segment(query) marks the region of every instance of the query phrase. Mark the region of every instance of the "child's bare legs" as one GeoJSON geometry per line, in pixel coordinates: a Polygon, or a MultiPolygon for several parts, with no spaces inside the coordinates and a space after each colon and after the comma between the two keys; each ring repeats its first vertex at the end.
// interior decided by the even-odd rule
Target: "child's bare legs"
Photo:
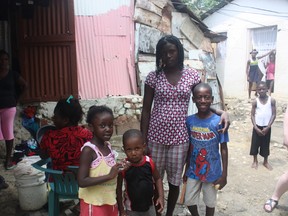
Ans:
{"type": "Polygon", "coordinates": [[[264,157],[264,161],[263,164],[268,170],[272,170],[273,168],[272,167],[268,162],[268,157],[264,157]]]}
{"type": "Polygon", "coordinates": [[[252,82],[249,82],[248,91],[248,99],[252,99],[251,98],[252,85],[253,83],[252,82]]]}
{"type": "Polygon", "coordinates": [[[258,164],[257,155],[253,155],[253,164],[252,162],[251,168],[258,169],[258,164]]]}
{"type": "MultiPolygon", "coordinates": [[[[192,205],[194,206],[188,206],[188,208],[192,216],[199,216],[197,205],[192,205]]],[[[210,208],[206,206],[206,216],[214,216],[215,208],[210,208]]]]}
{"type": "Polygon", "coordinates": [[[169,183],[169,190],[167,204],[167,209],[166,216],[173,216],[173,212],[177,201],[178,200],[179,192],[179,186],[176,186],[169,183]]]}
{"type": "Polygon", "coordinates": [[[274,81],[271,81],[270,84],[268,91],[269,96],[271,96],[272,90],[274,83],[274,81]]]}

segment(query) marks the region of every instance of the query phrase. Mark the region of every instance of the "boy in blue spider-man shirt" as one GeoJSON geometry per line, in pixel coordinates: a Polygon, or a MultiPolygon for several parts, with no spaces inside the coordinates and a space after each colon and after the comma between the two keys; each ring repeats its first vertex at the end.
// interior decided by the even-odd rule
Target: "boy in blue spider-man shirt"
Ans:
{"type": "Polygon", "coordinates": [[[227,132],[222,133],[221,127],[219,131],[219,125],[220,117],[212,112],[211,112],[210,107],[213,101],[212,90],[208,84],[204,83],[199,83],[193,90],[193,101],[196,105],[198,109],[198,113],[187,117],[186,122],[189,134],[190,141],[190,145],[188,153],[185,174],[183,178],[184,182],[187,182],[185,197],[185,202],[192,216],[197,216],[199,215],[197,206],[199,202],[200,192],[203,191],[203,200],[206,206],[206,216],[213,216],[215,211],[217,190],[222,188],[226,185],[227,181],[228,152],[227,143],[229,140],[227,132]],[[220,147],[220,153],[219,150],[219,145],[220,147]]]}

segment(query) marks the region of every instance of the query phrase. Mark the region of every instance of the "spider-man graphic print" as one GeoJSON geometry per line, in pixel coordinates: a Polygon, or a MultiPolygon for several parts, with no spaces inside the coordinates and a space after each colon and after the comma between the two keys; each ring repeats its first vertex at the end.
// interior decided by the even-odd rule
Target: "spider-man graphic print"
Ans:
{"type": "Polygon", "coordinates": [[[190,165],[187,171],[186,175],[191,178],[205,182],[213,182],[219,178],[222,174],[222,170],[221,157],[219,151],[219,144],[228,142],[229,140],[227,131],[225,134],[218,133],[220,118],[217,114],[212,114],[209,118],[205,119],[200,119],[195,115],[189,116],[186,121],[186,123],[188,130],[190,142],[192,149],[190,160],[190,165]]]}

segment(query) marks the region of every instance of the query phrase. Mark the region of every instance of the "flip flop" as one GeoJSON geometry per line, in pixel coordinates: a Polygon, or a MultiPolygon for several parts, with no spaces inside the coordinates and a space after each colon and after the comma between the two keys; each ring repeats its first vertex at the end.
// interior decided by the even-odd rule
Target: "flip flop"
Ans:
{"type": "Polygon", "coordinates": [[[266,212],[271,213],[278,205],[278,201],[270,198],[270,199],[267,200],[263,207],[266,212]],[[270,206],[270,210],[267,209],[266,206],[270,206]]]}

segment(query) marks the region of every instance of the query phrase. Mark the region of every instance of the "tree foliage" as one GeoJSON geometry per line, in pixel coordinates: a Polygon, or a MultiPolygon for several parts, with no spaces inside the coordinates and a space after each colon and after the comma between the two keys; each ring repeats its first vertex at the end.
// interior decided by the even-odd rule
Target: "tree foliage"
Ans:
{"type": "Polygon", "coordinates": [[[201,15],[207,11],[211,9],[215,6],[222,2],[224,0],[182,0],[183,3],[187,5],[187,6],[194,14],[200,18],[201,15]]]}

